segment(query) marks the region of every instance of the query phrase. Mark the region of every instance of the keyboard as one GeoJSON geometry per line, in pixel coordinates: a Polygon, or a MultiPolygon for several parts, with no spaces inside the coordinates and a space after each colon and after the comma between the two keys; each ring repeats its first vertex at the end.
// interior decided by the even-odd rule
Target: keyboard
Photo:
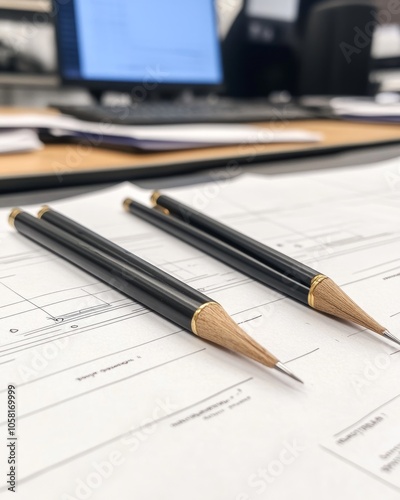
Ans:
{"type": "Polygon", "coordinates": [[[83,120],[95,122],[107,122],[126,125],[149,125],[203,123],[235,123],[297,120],[317,118],[316,113],[292,103],[286,104],[274,104],[264,101],[245,101],[222,99],[213,102],[198,99],[190,103],[185,103],[169,101],[156,101],[140,103],[134,106],[105,106],[101,105],[87,106],[57,106],[61,112],[83,120]]]}

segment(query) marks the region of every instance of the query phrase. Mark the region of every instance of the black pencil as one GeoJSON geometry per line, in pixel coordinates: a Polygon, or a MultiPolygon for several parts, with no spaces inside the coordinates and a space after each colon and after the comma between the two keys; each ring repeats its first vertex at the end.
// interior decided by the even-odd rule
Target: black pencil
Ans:
{"type": "Polygon", "coordinates": [[[200,301],[183,293],[143,271],[111,256],[97,248],[48,222],[32,216],[18,209],[14,209],[10,214],[9,223],[21,234],[87,272],[176,324],[202,338],[250,358],[264,365],[277,370],[301,382],[286,366],[242,330],[230,317],[218,303],[209,301],[204,295],[200,301]]]}
{"type": "MultiPolygon", "coordinates": [[[[297,282],[289,268],[283,273],[271,265],[267,265],[268,259],[265,254],[262,261],[244,251],[243,247],[239,248],[226,242],[216,236],[218,225],[214,226],[213,234],[211,235],[179,218],[171,216],[171,211],[165,207],[161,207],[162,210],[150,209],[128,198],[124,203],[125,209],[171,234],[200,249],[257,280],[317,310],[345,320],[353,322],[400,344],[399,340],[364,311],[349,297],[328,277],[315,271],[313,279],[308,284],[297,282]]],[[[296,274],[301,271],[301,266],[297,266],[296,274]]],[[[191,210],[187,206],[186,215],[191,210]]],[[[157,204],[161,198],[157,197],[157,204]]],[[[197,220],[201,214],[197,213],[197,220]]],[[[229,229],[225,225],[227,234],[229,229]]],[[[233,235],[230,241],[234,241],[233,235]]],[[[290,263],[289,259],[285,262],[290,263]]]]}
{"type": "Polygon", "coordinates": [[[209,217],[174,199],[158,192],[154,192],[151,199],[154,206],[167,210],[170,214],[234,247],[243,252],[284,274],[309,287],[316,275],[320,274],[315,270],[304,264],[252,238],[210,217],[209,217]]]}
{"type": "Polygon", "coordinates": [[[189,225],[178,219],[169,216],[157,210],[149,208],[128,198],[124,203],[125,209],[143,219],[187,243],[205,252],[223,262],[235,268],[257,280],[277,290],[282,293],[287,294],[301,302],[306,303],[309,291],[309,287],[303,285],[273,269],[253,258],[218,239],[205,233],[194,227],[189,225]]]}
{"type": "Polygon", "coordinates": [[[38,218],[43,220],[91,245],[105,253],[132,266],[141,271],[168,285],[186,295],[200,302],[207,301],[211,303],[212,299],[199,292],[195,289],[155,266],[111,241],[92,231],[66,216],[52,209],[46,205],[38,212],[38,218]]]}

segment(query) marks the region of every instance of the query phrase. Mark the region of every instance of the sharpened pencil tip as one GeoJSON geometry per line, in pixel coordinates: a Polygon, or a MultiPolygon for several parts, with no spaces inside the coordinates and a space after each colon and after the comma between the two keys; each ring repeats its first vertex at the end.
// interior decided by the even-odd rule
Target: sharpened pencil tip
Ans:
{"type": "Polygon", "coordinates": [[[273,367],[282,373],[286,374],[287,375],[293,379],[303,384],[304,384],[304,382],[291,372],[283,363],[279,362],[277,362],[277,364],[273,367]]]}
{"type": "Polygon", "coordinates": [[[387,338],[396,343],[400,345],[400,340],[387,330],[385,330],[382,335],[386,338],[387,338]]]}

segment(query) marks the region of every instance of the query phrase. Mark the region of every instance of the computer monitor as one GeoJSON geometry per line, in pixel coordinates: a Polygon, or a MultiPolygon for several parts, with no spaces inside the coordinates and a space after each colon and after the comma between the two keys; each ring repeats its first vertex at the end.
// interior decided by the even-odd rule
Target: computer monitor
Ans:
{"type": "Polygon", "coordinates": [[[143,84],[146,90],[176,87],[215,87],[222,84],[223,74],[214,0],[119,0],[54,0],[59,58],[59,68],[63,82],[84,85],[94,89],[106,90],[129,88],[136,84],[143,84]]]}

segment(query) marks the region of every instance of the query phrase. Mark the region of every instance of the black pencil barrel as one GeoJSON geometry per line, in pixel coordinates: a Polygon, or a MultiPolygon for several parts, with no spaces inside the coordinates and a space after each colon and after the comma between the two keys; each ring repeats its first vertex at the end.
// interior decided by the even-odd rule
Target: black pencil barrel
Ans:
{"type": "Polygon", "coordinates": [[[225,263],[237,269],[245,274],[303,303],[308,303],[308,299],[309,287],[301,284],[258,261],[250,256],[223,242],[178,219],[166,215],[155,209],[151,209],[137,202],[131,200],[127,200],[125,206],[132,214],[136,215],[163,230],[225,263]]]}
{"type": "Polygon", "coordinates": [[[114,259],[99,250],[45,221],[36,218],[24,212],[19,212],[14,219],[14,225],[18,232],[99,279],[133,299],[156,312],[185,329],[191,331],[191,321],[195,311],[203,304],[182,294],[165,284],[161,283],[151,276],[114,259]]]}
{"type": "Polygon", "coordinates": [[[259,242],[212,218],[205,215],[166,195],[159,195],[156,199],[157,205],[166,209],[174,216],[213,236],[247,254],[258,260],[268,266],[271,267],[305,285],[310,286],[312,280],[319,272],[278,251],[259,242]]]}
{"type": "Polygon", "coordinates": [[[115,258],[124,262],[166,284],[196,301],[203,303],[213,301],[211,299],[195,289],[186,284],[141,258],[100,235],[96,232],[92,231],[62,214],[47,207],[41,211],[40,218],[45,221],[89,244],[107,254],[115,258]]]}

